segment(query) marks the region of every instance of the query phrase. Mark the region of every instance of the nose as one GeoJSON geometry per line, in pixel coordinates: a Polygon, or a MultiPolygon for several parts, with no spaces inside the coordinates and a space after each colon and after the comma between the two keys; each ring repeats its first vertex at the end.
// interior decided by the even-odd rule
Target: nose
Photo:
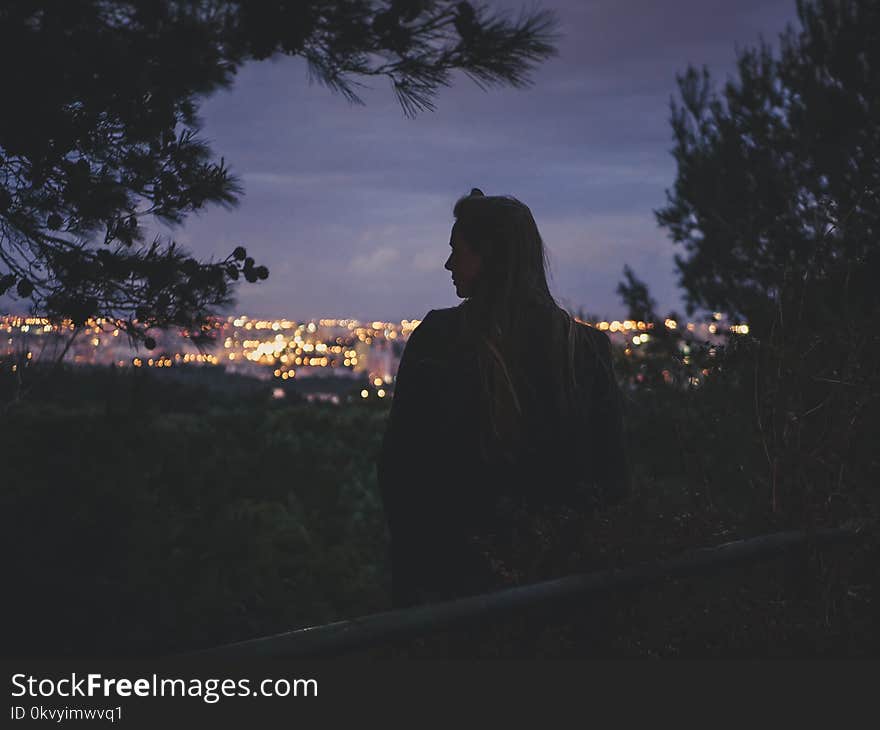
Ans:
{"type": "Polygon", "coordinates": [[[445,269],[451,271],[453,270],[451,265],[452,259],[452,254],[450,254],[445,263],[444,266],[445,269]]]}

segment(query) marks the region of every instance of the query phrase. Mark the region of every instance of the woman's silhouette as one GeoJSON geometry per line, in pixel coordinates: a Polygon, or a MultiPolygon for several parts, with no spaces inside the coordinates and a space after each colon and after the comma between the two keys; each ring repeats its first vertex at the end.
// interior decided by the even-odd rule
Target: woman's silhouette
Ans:
{"type": "Polygon", "coordinates": [[[399,367],[393,404],[378,464],[378,477],[390,531],[393,605],[399,607],[487,591],[497,582],[478,546],[481,536],[502,534],[507,527],[502,504],[517,504],[529,511],[565,504],[585,511],[620,499],[629,487],[619,392],[612,372],[610,342],[606,334],[576,321],[556,304],[547,286],[544,245],[529,207],[512,197],[486,196],[476,188],[456,203],[447,265],[462,303],[454,308],[431,310],[409,338],[399,367]]]}

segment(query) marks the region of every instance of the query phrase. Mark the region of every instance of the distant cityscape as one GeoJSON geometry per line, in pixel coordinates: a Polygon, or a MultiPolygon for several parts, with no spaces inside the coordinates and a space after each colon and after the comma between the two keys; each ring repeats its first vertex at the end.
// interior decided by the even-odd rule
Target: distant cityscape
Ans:
{"type": "MultiPolygon", "coordinates": [[[[172,368],[184,366],[222,367],[226,372],[267,380],[276,379],[280,384],[296,379],[333,376],[366,382],[360,396],[383,398],[391,393],[401,354],[411,332],[421,324],[419,320],[403,320],[399,322],[365,321],[354,319],[320,319],[307,321],[255,319],[242,315],[212,320],[216,341],[212,347],[200,350],[181,330],[150,330],[157,345],[151,350],[136,348],[116,322],[108,319],[89,320],[69,343],[76,329],[72,323],[53,324],[44,318],[4,314],[0,319],[0,334],[4,335],[2,369],[56,361],[64,351],[63,361],[74,365],[111,366],[122,368],[172,368]]],[[[634,320],[586,322],[608,333],[613,344],[632,354],[652,337],[653,323],[634,320]]],[[[726,323],[720,313],[715,313],[711,322],[681,323],[666,318],[664,326],[670,329],[684,328],[697,340],[718,341],[728,332],[748,334],[748,325],[726,323]]],[[[313,392],[311,399],[339,401],[332,393],[313,392]]]]}

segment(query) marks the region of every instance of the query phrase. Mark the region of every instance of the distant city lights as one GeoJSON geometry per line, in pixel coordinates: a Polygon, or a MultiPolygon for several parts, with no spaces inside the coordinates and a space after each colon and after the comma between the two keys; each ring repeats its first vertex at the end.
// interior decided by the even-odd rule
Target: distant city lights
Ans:
{"type": "MultiPolygon", "coordinates": [[[[226,371],[277,381],[290,381],[330,374],[347,377],[368,385],[359,392],[364,400],[373,394],[381,400],[392,395],[399,361],[409,335],[419,326],[420,320],[403,320],[399,322],[365,321],[349,318],[324,318],[301,322],[288,319],[253,319],[245,315],[236,315],[208,323],[216,346],[199,349],[182,329],[159,330],[150,328],[149,334],[156,342],[156,347],[146,353],[125,335],[124,321],[101,318],[90,319],[79,329],[89,337],[74,339],[64,356],[64,361],[76,365],[109,365],[123,367],[165,369],[186,366],[223,366],[226,371]]],[[[0,332],[6,331],[7,337],[0,355],[14,373],[21,364],[49,361],[77,328],[69,320],[54,324],[46,318],[0,315],[0,332]]],[[[625,356],[635,356],[657,334],[649,334],[655,326],[653,322],[625,319],[593,322],[579,321],[607,333],[613,342],[621,347],[625,356]]],[[[722,314],[715,312],[708,323],[681,323],[667,317],[661,325],[669,330],[686,329],[694,338],[717,342],[723,334],[747,335],[750,327],[746,323],[724,324],[722,314]]],[[[314,393],[308,399],[339,401],[328,394],[314,393]]],[[[681,342],[680,350],[686,357],[690,352],[690,346],[681,342]]]]}

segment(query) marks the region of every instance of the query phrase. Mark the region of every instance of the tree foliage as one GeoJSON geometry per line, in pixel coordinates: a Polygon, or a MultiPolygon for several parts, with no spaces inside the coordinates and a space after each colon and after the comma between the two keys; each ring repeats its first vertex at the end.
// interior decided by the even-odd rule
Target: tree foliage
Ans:
{"type": "Polygon", "coordinates": [[[629,319],[645,321],[652,321],[657,318],[655,313],[656,303],[650,295],[649,289],[646,283],[639,279],[629,265],[624,266],[624,280],[619,283],[616,290],[627,310],[629,319]]]}
{"type": "Polygon", "coordinates": [[[141,341],[150,327],[182,326],[198,339],[210,312],[231,303],[236,279],[255,282],[269,275],[241,246],[223,260],[200,262],[169,241],[145,242],[145,226],[152,217],[175,225],[208,204],[234,205],[242,192],[222,157],[218,160],[199,132],[198,103],[207,95],[229,85],[241,64],[282,54],[304,56],[314,78],[355,102],[362,77],[387,77],[407,115],[431,108],[434,92],[450,83],[452,71],[461,70],[483,85],[526,85],[531,66],[552,54],[553,17],[539,10],[511,20],[469,3],[440,0],[223,2],[204,0],[152,0],[144,3],[97,0],[44,1],[12,0],[0,6],[0,62],[7,71],[0,131],[0,291],[30,301],[35,312],[80,324],[92,317],[107,317],[141,341]]]}
{"type": "Polygon", "coordinates": [[[870,0],[799,0],[797,5],[801,28],[783,33],[778,56],[765,42],[739,52],[736,76],[725,85],[721,94],[714,92],[708,72],[691,67],[678,79],[681,100],[671,105],[678,173],[666,207],[656,212],[658,221],[685,250],[675,259],[690,308],[726,309],[747,318],[765,334],[781,301],[810,300],[857,308],[877,306],[876,289],[869,281],[880,265],[877,236],[880,217],[880,6],[870,0]]]}
{"type": "Polygon", "coordinates": [[[784,509],[798,520],[827,518],[832,504],[843,500],[852,514],[879,513],[873,494],[878,468],[874,445],[880,428],[873,404],[880,393],[880,337],[875,333],[880,304],[876,282],[880,267],[880,8],[874,0],[798,0],[799,27],[782,33],[778,53],[765,43],[739,52],[735,76],[717,93],[706,70],[689,69],[679,77],[680,100],[671,103],[677,175],[666,206],[655,215],[685,252],[675,258],[690,312],[702,307],[746,318],[753,340],[727,368],[739,371],[744,388],[731,407],[752,409],[756,443],[765,459],[767,475],[754,477],[753,484],[765,485],[774,511],[784,509]]]}

